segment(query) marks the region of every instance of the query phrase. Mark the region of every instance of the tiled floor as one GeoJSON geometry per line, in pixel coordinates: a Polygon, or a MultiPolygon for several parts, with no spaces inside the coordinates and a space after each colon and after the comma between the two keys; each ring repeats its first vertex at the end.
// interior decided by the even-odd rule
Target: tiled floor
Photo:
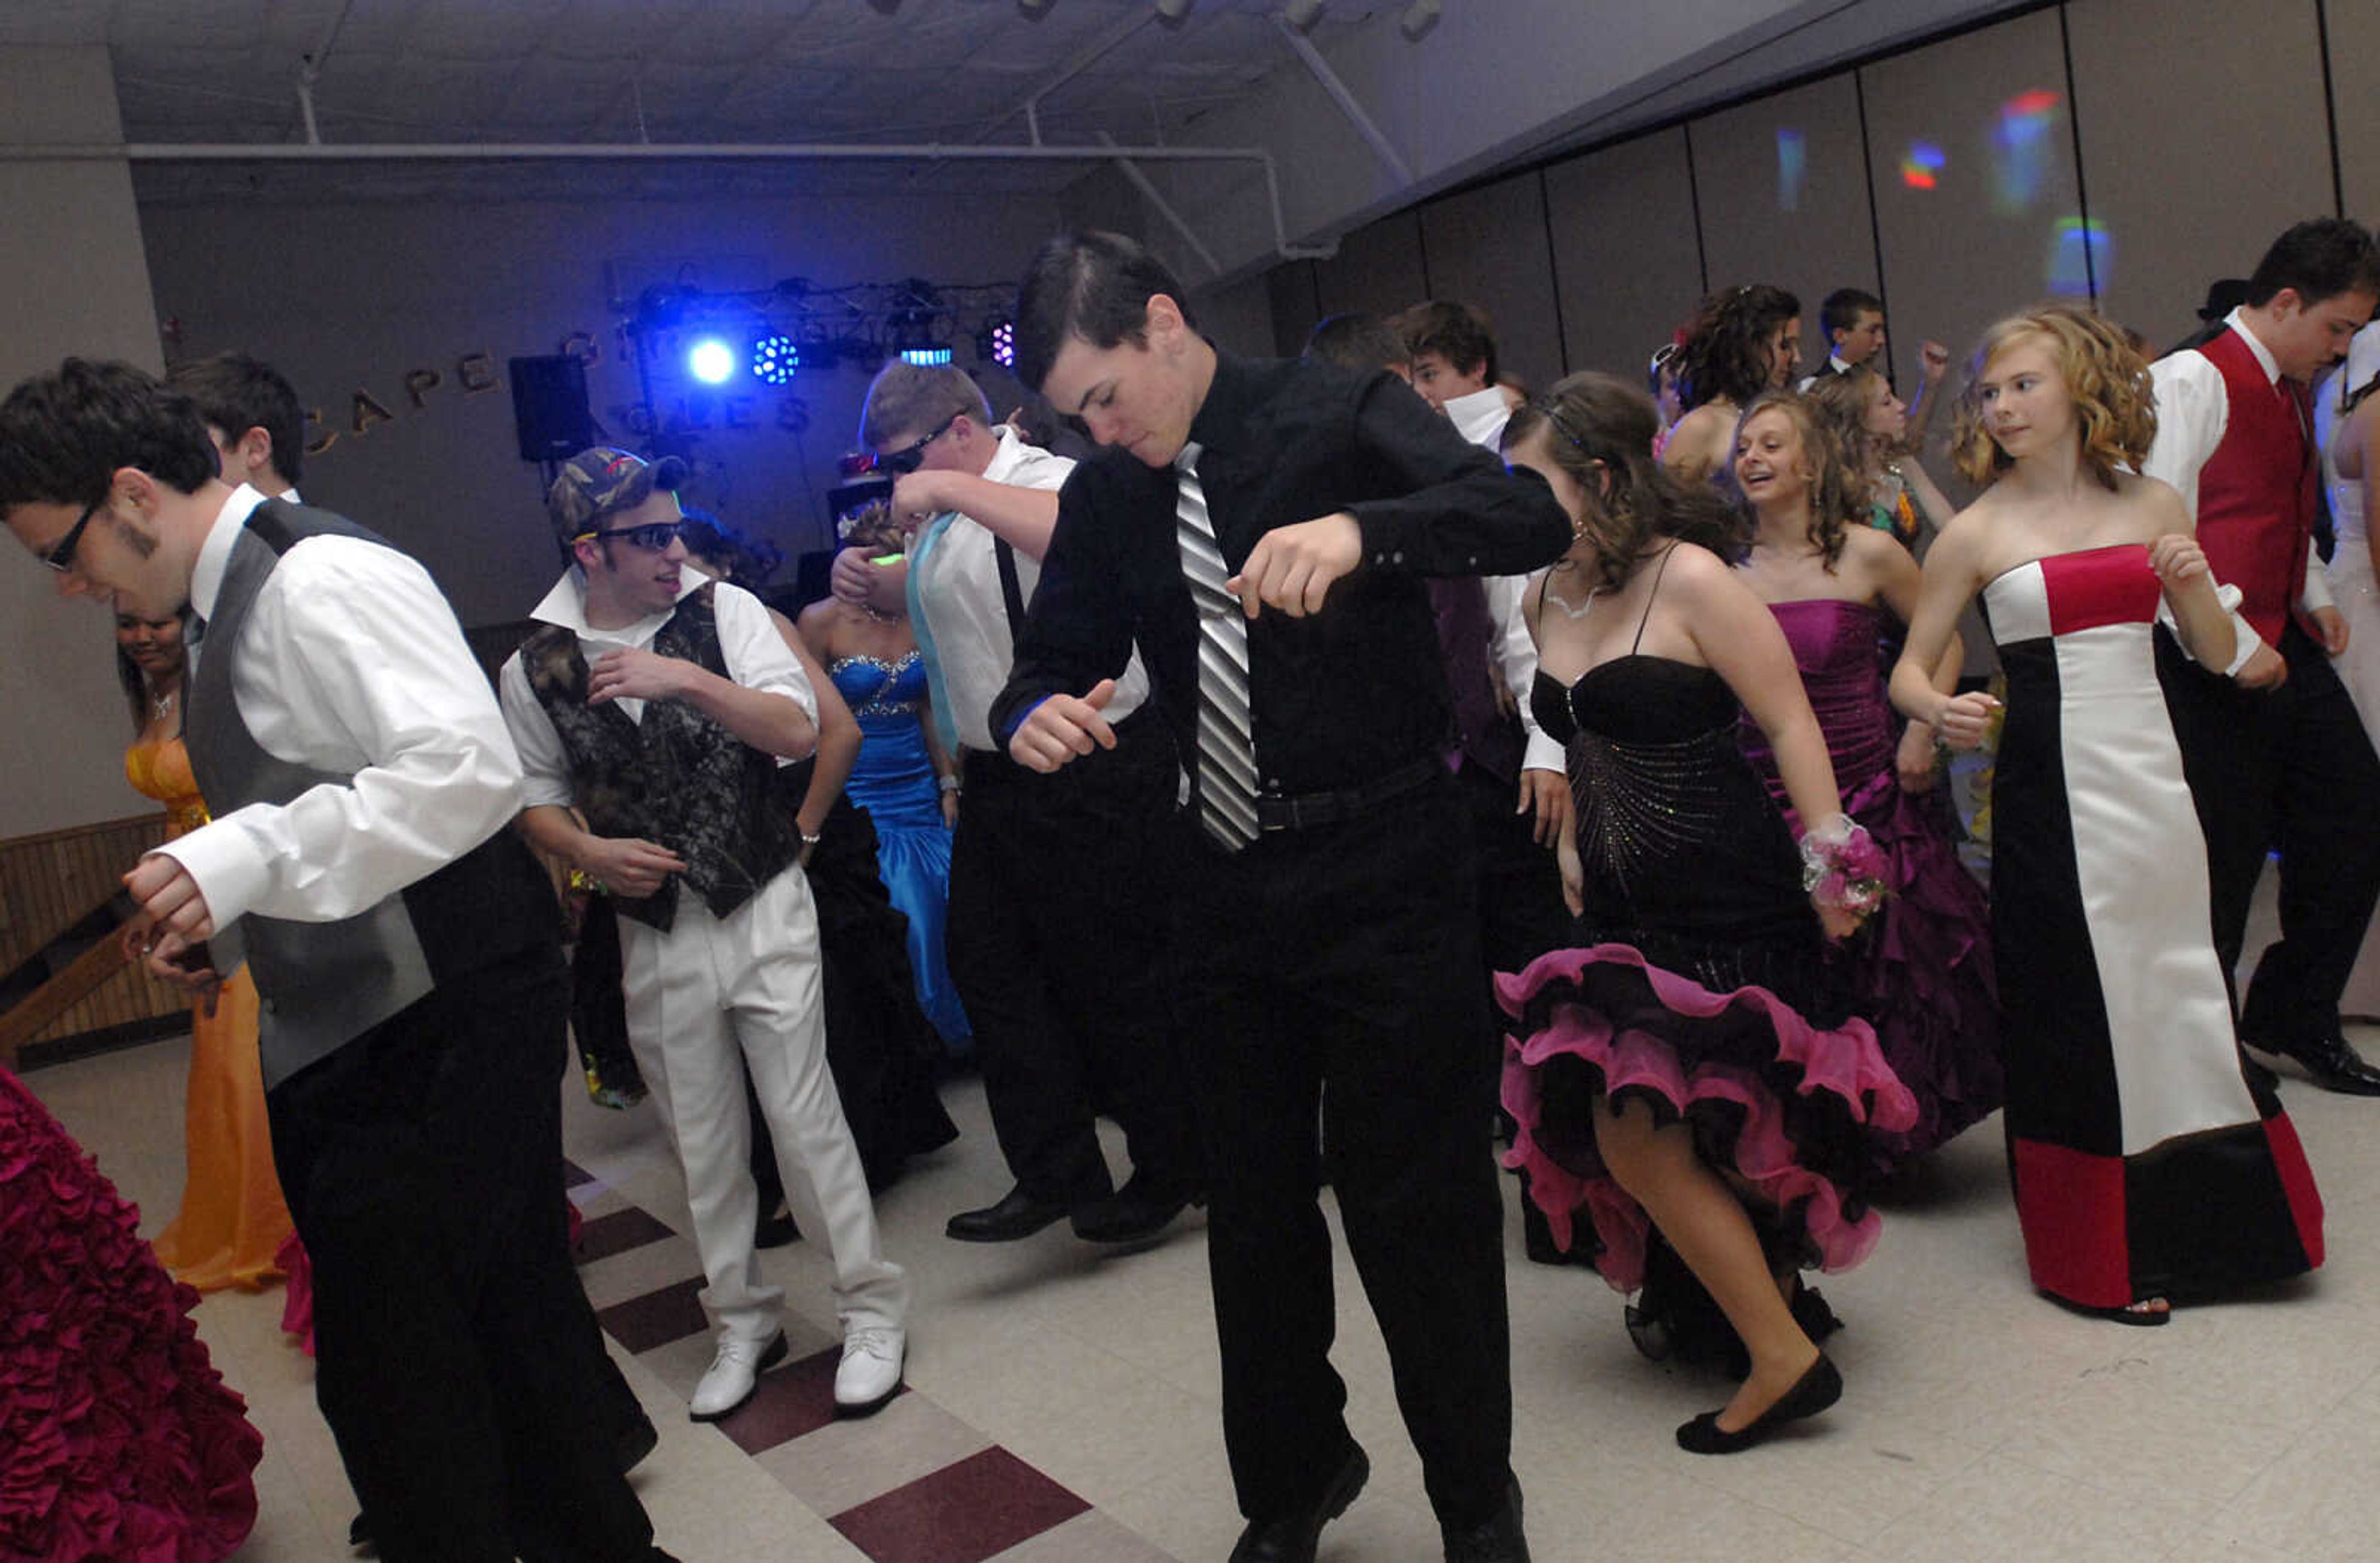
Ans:
{"type": "MultiPolygon", "coordinates": [[[[2380,1105],[2295,1086],[2286,1092],[2328,1203],[2329,1266],[2314,1279],[2182,1315],[2165,1330],[2129,1329],[2065,1314],[2028,1292],[1994,1122],[1964,1137],[1891,1191],[1885,1241],[1869,1265],[1824,1287],[1850,1327],[1832,1349],[1850,1384],[1843,1404],[1797,1436],[1729,1460],[1675,1450],[1670,1427],[1726,1397],[1722,1383],[1643,1362],[1620,1329],[1619,1301],[1588,1274],[1524,1264],[1510,1220],[1518,1470],[1538,1563],[2027,1559],[2027,1563],[2327,1563],[2380,1553],[2380,1105]]],[[[662,1440],[635,1478],[664,1545],[688,1562],[1220,1563],[1238,1529],[1217,1431],[1215,1352],[1198,1223],[1136,1254],[1103,1255],[1055,1229],[1021,1245],[967,1247],[940,1235],[946,1215],[1006,1187],[976,1083],[947,1091],[964,1136],[882,1197],[887,1248],[917,1278],[909,1390],[870,1421],[837,1424],[825,1414],[832,1320],[822,1266],[804,1244],[764,1256],[798,1312],[794,1356],[752,1407],[716,1429],[686,1422],[683,1397],[710,1357],[686,1283],[696,1273],[679,1183],[651,1112],[606,1113],[574,1094],[565,1118],[589,1242],[583,1278],[662,1440]]],[[[200,1330],[266,1436],[260,1521],[242,1563],[335,1563],[355,1505],[311,1399],[310,1363],[278,1335],[279,1293],[211,1297],[200,1330]]],[[[179,1197],[182,1043],[164,1043],[36,1072],[27,1078],[157,1228],[179,1197]]],[[[1439,1557],[1415,1458],[1397,1418],[1380,1342],[1342,1253],[1340,1363],[1351,1385],[1350,1419],[1376,1462],[1372,1485],[1323,1541],[1325,1563],[1426,1563],[1439,1557]]]]}

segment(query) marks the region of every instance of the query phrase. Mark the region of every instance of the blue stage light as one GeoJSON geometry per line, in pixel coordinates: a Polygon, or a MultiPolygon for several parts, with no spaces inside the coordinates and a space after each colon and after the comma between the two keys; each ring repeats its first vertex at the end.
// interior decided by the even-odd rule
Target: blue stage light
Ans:
{"type": "Polygon", "coordinates": [[[723,384],[735,376],[737,361],[736,356],[725,341],[716,337],[706,337],[697,341],[688,351],[686,361],[688,372],[697,380],[706,384],[715,385],[723,384]]]}
{"type": "Polygon", "coordinates": [[[898,355],[904,362],[919,367],[944,367],[953,362],[953,349],[945,344],[944,345],[903,348],[898,355]]]}
{"type": "Polygon", "coordinates": [[[762,383],[774,386],[791,383],[801,363],[800,346],[793,337],[773,333],[759,337],[753,345],[750,364],[752,375],[762,383]]]}

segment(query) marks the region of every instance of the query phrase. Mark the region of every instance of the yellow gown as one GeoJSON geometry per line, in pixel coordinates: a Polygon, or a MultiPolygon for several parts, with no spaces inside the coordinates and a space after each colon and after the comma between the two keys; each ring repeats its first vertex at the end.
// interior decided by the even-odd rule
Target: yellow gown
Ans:
{"type": "MultiPolygon", "coordinates": [[[[223,986],[212,1018],[195,1007],[186,1112],[187,1175],[180,1211],[152,1243],[159,1259],[177,1279],[204,1292],[226,1287],[257,1290],[285,1273],[276,1255],[293,1227],[277,1179],[267,1122],[258,1044],[258,995],[244,969],[223,986]]],[[[207,817],[181,739],[137,742],[126,754],[126,775],[132,787],[167,806],[169,839],[206,822],[207,817]]]]}

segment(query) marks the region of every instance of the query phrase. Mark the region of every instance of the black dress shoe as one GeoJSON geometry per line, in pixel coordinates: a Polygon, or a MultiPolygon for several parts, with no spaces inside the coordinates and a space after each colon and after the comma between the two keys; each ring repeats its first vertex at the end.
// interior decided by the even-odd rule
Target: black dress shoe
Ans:
{"type": "Polygon", "coordinates": [[[1784,1424],[1815,1415],[1834,1404],[1840,1397],[1843,1383],[1834,1364],[1822,1351],[1808,1370],[1762,1414],[1738,1431],[1727,1432],[1718,1425],[1718,1412],[1705,1412],[1679,1427],[1676,1436],[1680,1448],[1697,1454],[1729,1454],[1747,1449],[1765,1440],[1784,1424]]]}
{"type": "Polygon", "coordinates": [[[1503,1505],[1494,1516],[1477,1525],[1458,1530],[1441,1525],[1446,1563],[1532,1563],[1522,1525],[1522,1498],[1516,1481],[1509,1484],[1503,1505]]]}
{"type": "Polygon", "coordinates": [[[1072,1229],[1082,1240],[1102,1243],[1128,1243],[1152,1237],[1168,1226],[1191,1202],[1193,1195],[1159,1183],[1147,1174],[1136,1170],[1122,1190],[1074,1210],[1072,1229]]]}
{"type": "Polygon", "coordinates": [[[956,1241],[978,1242],[1002,1242],[1027,1238],[1067,1216],[1074,1207],[1072,1202],[1042,1200],[1031,1195],[1020,1184],[993,1206],[953,1215],[946,1224],[946,1236],[956,1241]]]}
{"type": "Polygon", "coordinates": [[[771,1250],[789,1245],[800,1240],[802,1235],[791,1213],[781,1211],[776,1214],[763,1218],[756,1222],[754,1242],[757,1250],[771,1250]]]}
{"type": "Polygon", "coordinates": [[[1352,1443],[1325,1489],[1310,1505],[1282,1515],[1255,1521],[1246,1527],[1229,1557],[1229,1563],[1314,1563],[1319,1533],[1325,1524],[1345,1511],[1364,1487],[1369,1473],[1369,1460],[1360,1447],[1352,1443]]]}
{"type": "Polygon", "coordinates": [[[2301,1066],[2316,1084],[2332,1092],[2362,1096],[2380,1096],[2380,1071],[2362,1059],[2337,1030],[2326,1034],[2292,1042],[2265,1044],[2263,1049],[2292,1060],[2301,1066]]]}

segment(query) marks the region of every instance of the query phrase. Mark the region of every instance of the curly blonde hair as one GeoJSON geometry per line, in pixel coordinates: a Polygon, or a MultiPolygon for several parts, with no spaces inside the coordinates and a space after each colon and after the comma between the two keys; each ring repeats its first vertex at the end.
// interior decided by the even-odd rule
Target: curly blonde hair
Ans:
{"type": "Polygon", "coordinates": [[[2119,327],[2089,311],[2062,304],[2044,304],[2002,320],[1987,329],[1971,359],[1953,425],[1950,452],[1958,471],[1971,483],[1985,486],[2013,463],[1990,433],[1980,400],[1980,382],[1990,363],[2023,337],[2046,337],[2075,408],[2082,462],[2106,488],[2115,489],[2119,469],[2141,467],[2155,439],[2157,423],[2150,370],[2119,327]]]}
{"type": "Polygon", "coordinates": [[[1860,472],[1849,465],[1843,443],[1811,396],[1786,391],[1771,391],[1755,397],[1740,416],[1716,481],[1731,501],[1743,523],[1747,543],[1756,525],[1752,504],[1736,484],[1733,455],[1743,430],[1756,416],[1772,411],[1783,416],[1795,429],[1803,455],[1810,469],[1808,540],[1819,551],[1825,568],[1831,574],[1839,563],[1850,527],[1864,524],[1869,485],[1860,472]]]}

